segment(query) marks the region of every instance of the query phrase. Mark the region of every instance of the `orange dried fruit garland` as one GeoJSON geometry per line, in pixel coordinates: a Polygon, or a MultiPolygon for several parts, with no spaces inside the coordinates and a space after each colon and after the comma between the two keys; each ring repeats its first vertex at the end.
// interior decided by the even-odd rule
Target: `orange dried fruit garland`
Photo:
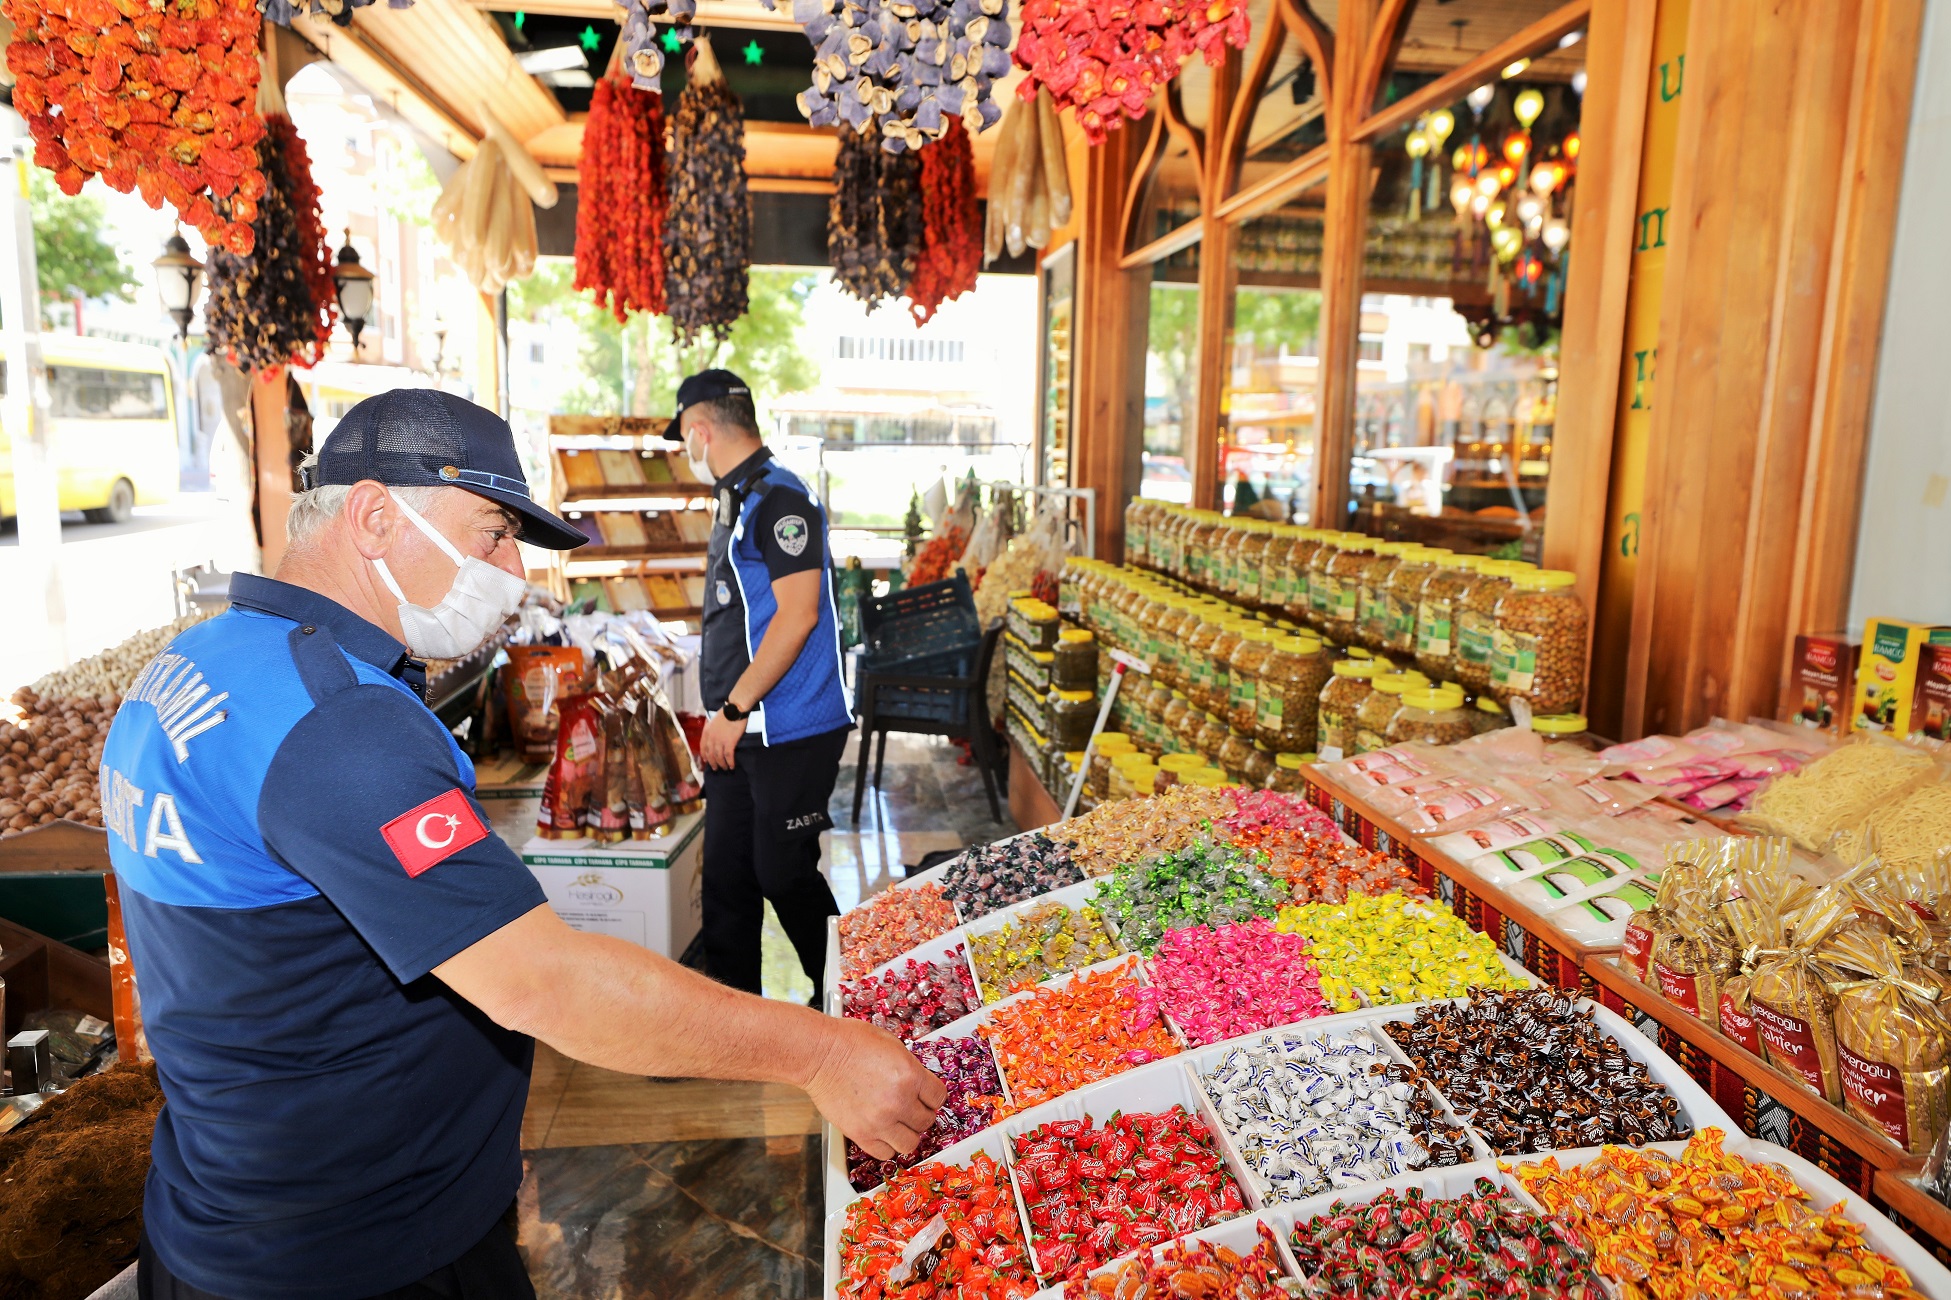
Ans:
{"type": "Polygon", "coordinates": [[[117,192],[138,191],[153,209],[168,203],[212,245],[242,256],[254,249],[253,221],[266,184],[256,153],[265,126],[255,107],[261,18],[253,0],[171,0],[156,9],[141,0],[3,0],[0,12],[16,25],[6,64],[17,79],[13,99],[35,142],[34,162],[52,172],[62,192],[73,195],[95,174],[117,192]]]}

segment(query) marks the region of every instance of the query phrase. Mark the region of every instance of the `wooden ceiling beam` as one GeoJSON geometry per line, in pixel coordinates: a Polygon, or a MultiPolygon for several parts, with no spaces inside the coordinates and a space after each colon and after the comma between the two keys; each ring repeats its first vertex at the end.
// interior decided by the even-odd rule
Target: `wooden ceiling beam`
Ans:
{"type": "MultiPolygon", "coordinates": [[[[798,31],[800,26],[792,21],[789,3],[783,3],[778,10],[768,10],[757,0],[699,0],[694,25],[706,27],[730,27],[765,30],[798,31]]],[[[511,0],[465,0],[476,9],[510,12],[519,9],[529,13],[617,22],[622,11],[610,0],[538,0],[534,3],[516,3],[511,0]]],[[[667,22],[668,17],[658,17],[652,21],[667,22]]]]}
{"type": "Polygon", "coordinates": [[[292,29],[318,49],[325,59],[339,66],[371,93],[396,110],[407,121],[463,159],[472,158],[481,135],[461,117],[460,113],[383,49],[369,42],[358,29],[339,28],[323,17],[301,15],[293,19],[292,29]]]}

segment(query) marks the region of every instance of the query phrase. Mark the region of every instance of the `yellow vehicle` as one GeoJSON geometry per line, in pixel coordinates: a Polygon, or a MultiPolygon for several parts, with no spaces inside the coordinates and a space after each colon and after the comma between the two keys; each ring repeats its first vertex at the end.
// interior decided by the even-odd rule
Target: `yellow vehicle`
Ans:
{"type": "MultiPolygon", "coordinates": [[[[58,473],[59,509],[83,512],[91,522],[125,522],[136,505],[161,504],[176,499],[180,479],[175,395],[170,362],[160,348],[89,337],[49,335],[42,337],[43,359],[48,371],[53,459],[58,473]]],[[[16,513],[10,437],[0,426],[0,518],[16,513]]]]}

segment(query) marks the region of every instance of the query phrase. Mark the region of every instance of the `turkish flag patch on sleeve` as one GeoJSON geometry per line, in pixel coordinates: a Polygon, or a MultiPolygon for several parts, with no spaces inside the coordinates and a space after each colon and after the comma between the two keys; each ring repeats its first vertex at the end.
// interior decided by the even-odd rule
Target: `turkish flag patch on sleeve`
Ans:
{"type": "Polygon", "coordinates": [[[486,838],[489,833],[462,790],[457,788],[446,792],[417,806],[384,825],[381,834],[408,875],[415,878],[452,855],[486,838]]]}

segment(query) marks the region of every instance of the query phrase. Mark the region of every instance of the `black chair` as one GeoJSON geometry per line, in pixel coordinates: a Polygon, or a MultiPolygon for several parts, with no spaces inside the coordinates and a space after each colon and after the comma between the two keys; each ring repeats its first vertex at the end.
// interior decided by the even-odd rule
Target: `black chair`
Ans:
{"type": "Polygon", "coordinates": [[[881,788],[887,734],[893,732],[967,739],[983,780],[993,818],[1003,820],[997,791],[1000,769],[996,737],[987,707],[987,680],[1004,628],[1000,620],[982,635],[971,676],[942,676],[876,672],[862,667],[857,688],[860,733],[853,815],[858,827],[867,783],[869,747],[874,747],[873,787],[881,788]]]}

